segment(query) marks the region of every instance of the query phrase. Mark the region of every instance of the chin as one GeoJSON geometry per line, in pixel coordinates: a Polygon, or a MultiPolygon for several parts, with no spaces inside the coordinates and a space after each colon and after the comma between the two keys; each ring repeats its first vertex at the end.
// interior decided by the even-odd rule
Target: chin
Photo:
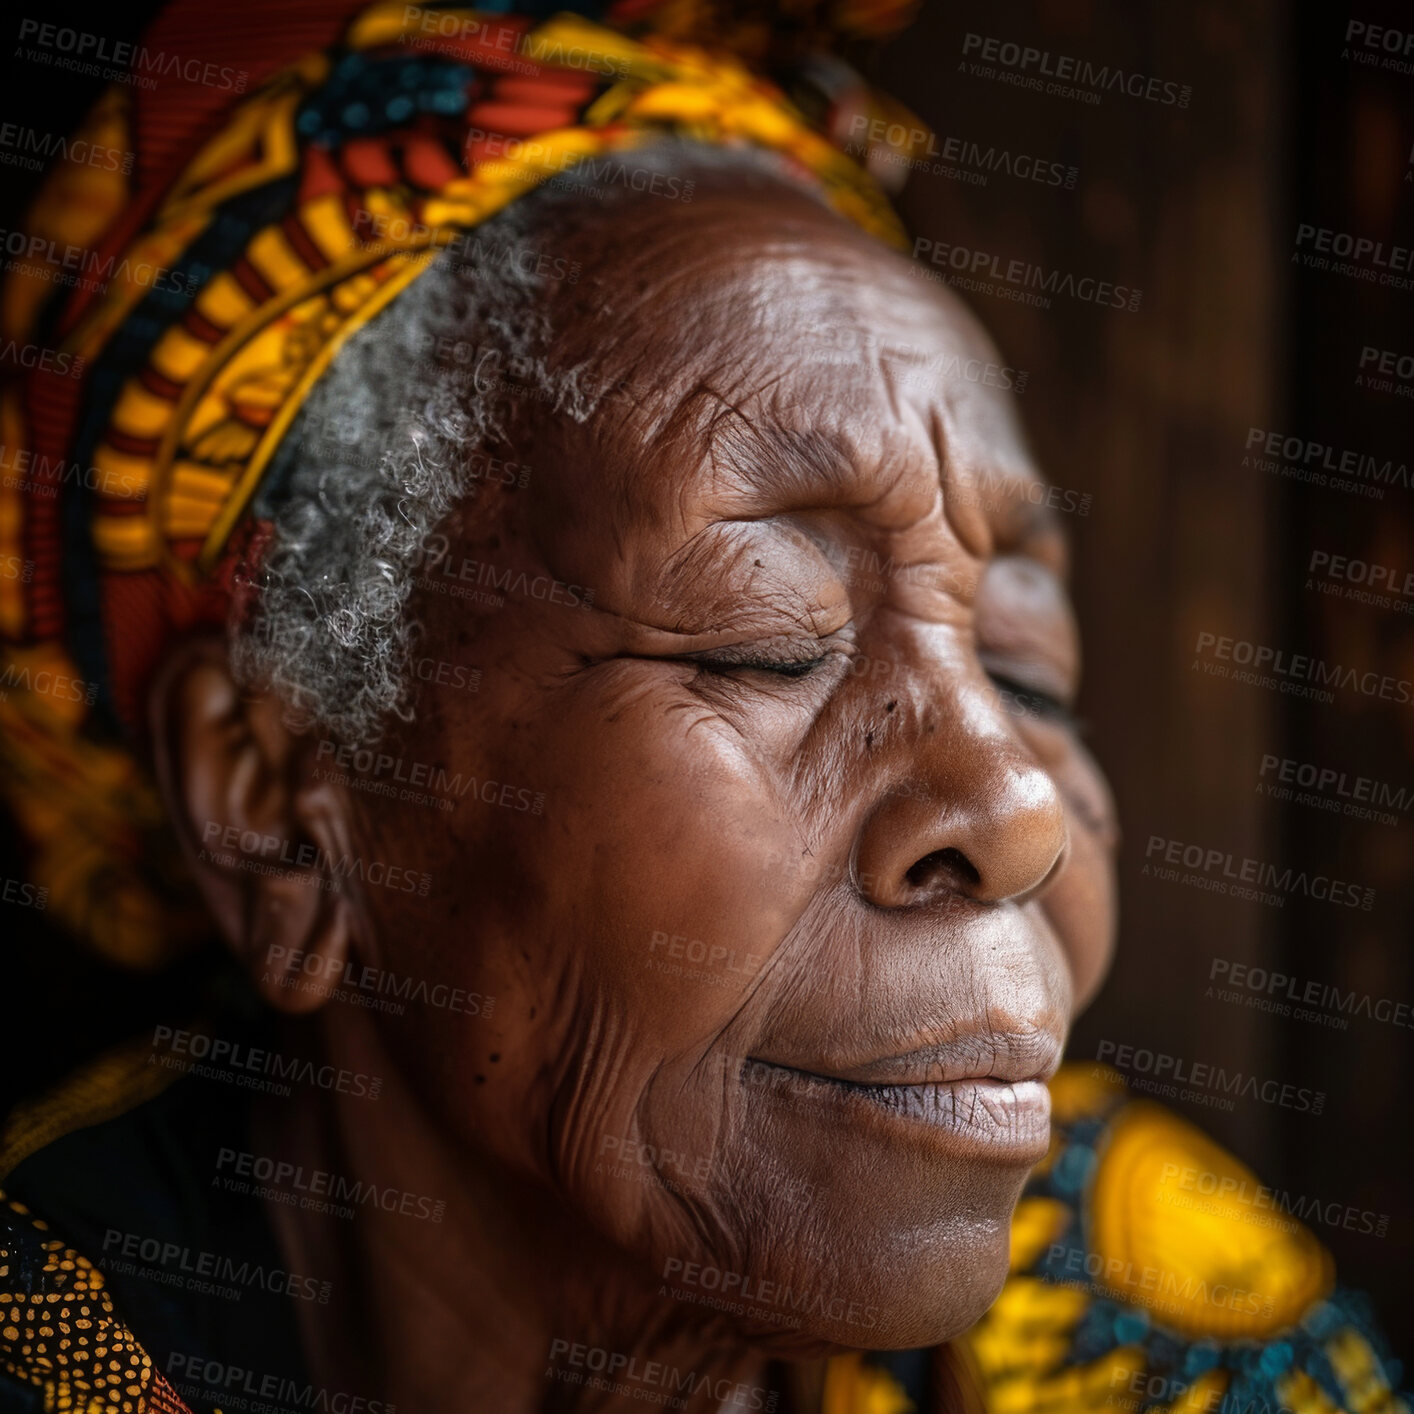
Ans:
{"type": "Polygon", "coordinates": [[[742,1263],[669,1261],[664,1284],[676,1299],[724,1317],[756,1346],[786,1358],[813,1358],[841,1349],[914,1349],[945,1343],[974,1326],[996,1298],[1008,1274],[1011,1218],[1026,1173],[983,1168],[973,1173],[935,1171],[932,1192],[893,1188],[888,1172],[875,1169],[862,1187],[850,1183],[850,1165],[844,1164],[840,1182],[820,1191],[806,1210],[766,1211],[736,1246],[755,1254],[742,1263]]]}

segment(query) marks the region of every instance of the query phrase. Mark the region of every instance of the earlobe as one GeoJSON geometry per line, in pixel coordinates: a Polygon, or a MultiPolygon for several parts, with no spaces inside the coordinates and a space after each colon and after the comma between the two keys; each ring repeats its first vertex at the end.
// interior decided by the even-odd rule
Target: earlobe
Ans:
{"type": "Polygon", "coordinates": [[[349,871],[337,865],[351,856],[351,832],[346,798],[337,787],[314,778],[308,741],[286,727],[280,702],[271,695],[249,697],[231,677],[223,640],[213,635],[186,640],[165,662],[152,687],[148,704],[152,753],[157,781],[187,860],[213,918],[258,991],[273,1007],[294,1014],[319,1008],[336,989],[364,920],[356,898],[343,887],[349,871]]]}

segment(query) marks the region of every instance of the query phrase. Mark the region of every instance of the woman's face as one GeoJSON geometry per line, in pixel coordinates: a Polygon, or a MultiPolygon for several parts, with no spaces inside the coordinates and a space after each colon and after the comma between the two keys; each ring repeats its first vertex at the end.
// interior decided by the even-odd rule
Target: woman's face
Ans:
{"type": "Polygon", "coordinates": [[[377,1020],[446,1131],[615,1242],[688,1313],[743,1307],[738,1325],[785,1348],[825,1341],[880,1348],[938,1342],[974,1322],[1002,1284],[1013,1203],[1047,1143],[1046,1081],[1058,1063],[1070,1019],[1105,971],[1113,931],[1112,810],[1103,780],[1066,718],[1078,674],[1077,636],[1063,585],[1064,550],[983,333],[953,298],[896,256],[782,186],[736,195],[707,180],[691,205],[646,196],[563,251],[584,273],[551,293],[561,365],[586,361],[590,384],[611,390],[585,422],[528,408],[513,457],[529,470],[525,489],[489,491],[458,518],[445,557],[422,572],[419,715],[378,751],[464,783],[452,812],[357,795],[367,849],[433,876],[427,899],[380,889],[364,962],[496,997],[489,1020],[434,1010],[377,1020]],[[437,685],[440,662],[455,668],[481,669],[478,693],[437,685]],[[458,585],[505,597],[501,608],[447,590],[458,585]]]}

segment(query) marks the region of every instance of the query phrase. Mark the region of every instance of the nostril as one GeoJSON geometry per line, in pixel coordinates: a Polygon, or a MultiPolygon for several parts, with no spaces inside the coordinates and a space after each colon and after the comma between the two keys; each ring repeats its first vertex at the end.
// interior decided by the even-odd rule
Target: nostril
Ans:
{"type": "Polygon", "coordinates": [[[974,890],[981,882],[981,876],[973,864],[960,850],[951,847],[931,852],[916,861],[908,870],[904,878],[912,888],[923,888],[939,875],[947,875],[955,883],[974,890]]]}

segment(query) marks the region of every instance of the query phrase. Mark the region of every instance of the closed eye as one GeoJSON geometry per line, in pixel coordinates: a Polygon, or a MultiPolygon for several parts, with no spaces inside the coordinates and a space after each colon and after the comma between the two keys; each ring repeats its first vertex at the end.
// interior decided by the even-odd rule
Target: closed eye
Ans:
{"type": "Polygon", "coordinates": [[[1068,704],[1059,697],[997,672],[989,672],[989,677],[1006,705],[1025,714],[1078,730],[1079,724],[1068,704]]]}
{"type": "Polygon", "coordinates": [[[745,671],[760,671],[787,678],[802,678],[819,668],[827,661],[828,655],[823,655],[809,660],[729,659],[693,656],[682,660],[714,673],[733,674],[745,671]]]}

